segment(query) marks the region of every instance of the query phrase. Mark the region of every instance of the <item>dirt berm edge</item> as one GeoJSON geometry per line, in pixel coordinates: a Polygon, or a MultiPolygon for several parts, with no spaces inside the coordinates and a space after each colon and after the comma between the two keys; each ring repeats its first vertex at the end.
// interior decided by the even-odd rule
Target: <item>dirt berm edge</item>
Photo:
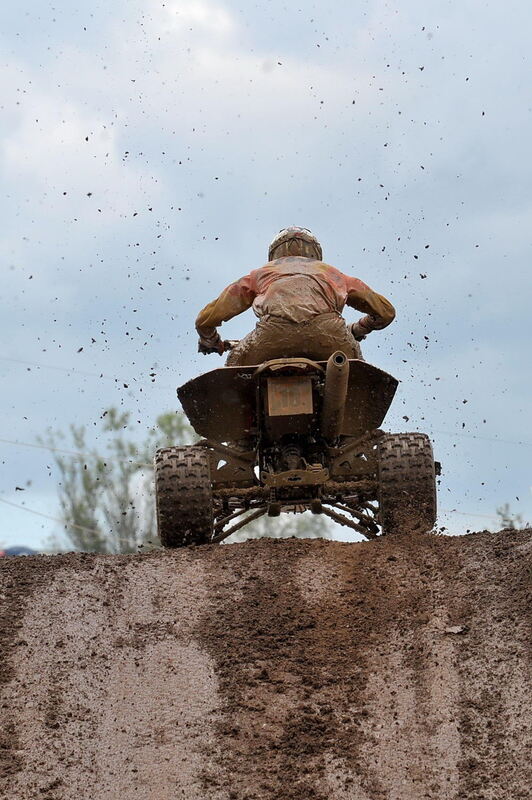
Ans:
{"type": "Polygon", "coordinates": [[[390,537],[353,545],[320,540],[260,540],[237,545],[201,547],[136,556],[66,555],[3,559],[0,565],[1,628],[0,633],[0,797],[12,800],[315,800],[497,800],[529,798],[531,782],[530,625],[532,531],[482,532],[465,536],[390,537]]]}

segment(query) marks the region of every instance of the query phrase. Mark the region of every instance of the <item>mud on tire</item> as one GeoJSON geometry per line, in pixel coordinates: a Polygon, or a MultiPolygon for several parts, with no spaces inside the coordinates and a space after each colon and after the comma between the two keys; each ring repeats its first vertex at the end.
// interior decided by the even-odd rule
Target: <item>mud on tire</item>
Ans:
{"type": "Polygon", "coordinates": [[[405,433],[403,434],[385,434],[378,443],[379,518],[383,534],[396,534],[410,530],[426,532],[432,529],[436,521],[436,492],[435,467],[432,448],[430,440],[424,433],[405,433]]]}
{"type": "Polygon", "coordinates": [[[155,488],[158,534],[163,547],[174,548],[194,544],[201,544],[210,542],[213,530],[213,503],[210,471],[209,454],[204,448],[193,446],[177,446],[158,450],[155,455],[154,465],[155,471],[155,488]]]}

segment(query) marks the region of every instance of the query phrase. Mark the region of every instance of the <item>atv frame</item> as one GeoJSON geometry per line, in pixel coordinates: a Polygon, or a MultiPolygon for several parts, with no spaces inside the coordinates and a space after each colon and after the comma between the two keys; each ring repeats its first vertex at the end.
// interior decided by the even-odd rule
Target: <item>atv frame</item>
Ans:
{"type": "Polygon", "coordinates": [[[198,377],[178,389],[178,396],[190,421],[202,439],[194,445],[163,448],[155,456],[156,499],[159,537],[165,547],[219,542],[265,514],[274,517],[286,512],[322,514],[372,540],[380,534],[395,534],[407,529],[430,530],[436,521],[435,463],[429,438],[421,433],[388,434],[379,429],[397,388],[396,379],[366,362],[336,352],[325,363],[303,359],[278,359],[259,366],[221,368],[198,377]]]}

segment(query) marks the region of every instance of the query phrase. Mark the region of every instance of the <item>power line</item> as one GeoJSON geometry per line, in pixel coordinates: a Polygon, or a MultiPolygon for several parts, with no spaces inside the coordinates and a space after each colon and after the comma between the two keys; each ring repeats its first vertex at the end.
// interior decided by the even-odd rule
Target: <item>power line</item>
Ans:
{"type": "Polygon", "coordinates": [[[72,367],[65,367],[47,364],[2,356],[0,356],[0,360],[19,364],[29,366],[70,373],[74,373],[90,377],[96,377],[100,379],[109,380],[116,382],[123,381],[123,379],[117,378],[100,373],[96,373],[82,370],[72,367]]]}
{"type": "Polygon", "coordinates": [[[471,434],[468,434],[460,432],[452,432],[432,429],[432,433],[442,434],[448,436],[456,436],[464,438],[469,438],[493,442],[515,445],[532,446],[532,442],[520,441],[513,441],[492,437],[488,437],[471,434]]]}
{"type": "MultiPolygon", "coordinates": [[[[71,527],[87,532],[92,533],[101,534],[101,531],[89,528],[42,513],[19,504],[17,504],[0,497],[0,502],[28,512],[62,524],[71,527]]],[[[482,518],[493,520],[496,520],[496,515],[490,515],[456,511],[458,510],[439,509],[443,513],[455,514],[463,516],[482,518]]]]}
{"type": "Polygon", "coordinates": [[[463,516],[484,518],[486,519],[495,520],[497,515],[495,514],[491,515],[474,513],[464,512],[459,511],[455,509],[449,510],[451,509],[443,509],[441,508],[438,510],[442,513],[454,514],[463,516]]]}
{"type": "MultiPolygon", "coordinates": [[[[45,445],[41,445],[5,439],[0,438],[0,442],[6,443],[18,446],[22,446],[40,449],[44,449],[49,451],[81,457],[92,457],[91,454],[57,448],[49,447],[45,445]]],[[[491,515],[466,512],[459,511],[455,509],[439,509],[443,513],[447,513],[451,514],[495,520],[496,514],[491,515]]],[[[154,465],[141,462],[135,462],[125,459],[112,459],[122,463],[126,463],[137,466],[152,469],[154,465]]],[[[31,512],[31,509],[10,502],[0,498],[0,501],[31,512]]],[[[33,510],[32,513],[41,515],[56,521],[62,522],[62,520],[42,514],[33,510]]]]}
{"type": "MultiPolygon", "coordinates": [[[[18,446],[28,447],[38,449],[42,449],[53,452],[85,458],[93,458],[96,454],[92,454],[52,447],[47,445],[42,445],[14,440],[11,440],[0,438],[0,442],[18,446]]],[[[153,464],[147,464],[143,462],[137,462],[127,459],[120,459],[113,456],[109,456],[109,460],[116,462],[129,464],[135,466],[153,468],[153,464]]]]}
{"type": "MultiPolygon", "coordinates": [[[[50,452],[59,453],[87,459],[92,458],[98,454],[92,453],[86,453],[32,443],[29,443],[18,440],[12,440],[0,438],[0,443],[10,444],[14,446],[27,447],[46,450],[50,452]]],[[[153,464],[149,464],[144,462],[136,462],[129,459],[123,459],[117,458],[111,455],[108,460],[119,463],[125,463],[132,466],[148,468],[153,470],[153,464]]],[[[485,437],[489,441],[493,441],[503,443],[528,445],[531,443],[521,442],[508,442],[498,439],[489,439],[485,437]]],[[[103,463],[108,469],[112,468],[112,464],[103,463]]],[[[446,435],[454,435],[441,431],[433,431],[433,433],[446,433],[446,435]]],[[[469,516],[486,516],[488,515],[476,515],[469,516]]],[[[452,513],[466,513],[457,511],[452,513]]],[[[473,438],[483,438],[481,437],[470,437],[473,438]]]]}
{"type": "Polygon", "coordinates": [[[83,526],[67,521],[62,520],[59,518],[51,516],[19,504],[17,504],[0,497],[0,502],[1,502],[16,508],[53,521],[58,522],[66,526],[71,527],[86,532],[101,535],[101,531],[83,526]]]}
{"type": "MultiPolygon", "coordinates": [[[[25,511],[52,521],[58,522],[65,527],[74,528],[81,531],[98,535],[99,536],[103,536],[102,531],[86,527],[73,522],[42,513],[19,504],[17,504],[0,497],[0,502],[16,508],[25,511]]],[[[123,537],[116,537],[116,541],[129,543],[129,540],[123,537]]]]}
{"type": "MultiPolygon", "coordinates": [[[[4,356],[0,356],[0,360],[47,369],[78,374],[90,377],[96,377],[100,379],[109,380],[118,383],[126,383],[128,380],[138,382],[138,378],[131,378],[127,379],[121,378],[114,378],[110,376],[77,369],[74,367],[64,367],[23,360],[4,356]]],[[[507,440],[494,437],[490,437],[460,432],[452,432],[432,429],[433,433],[436,433],[448,436],[457,436],[463,438],[468,438],[513,445],[532,446],[532,442],[507,440]]],[[[175,387],[160,385],[159,383],[158,388],[170,391],[174,391],[175,387]]]]}
{"type": "MultiPolygon", "coordinates": [[[[47,369],[82,375],[124,384],[132,380],[139,384],[139,378],[115,378],[111,376],[85,371],[72,367],[63,367],[18,359],[4,356],[0,356],[0,360],[47,369]]],[[[454,437],[467,438],[504,444],[526,446],[532,446],[532,442],[507,440],[494,437],[488,437],[479,435],[463,433],[458,431],[454,432],[444,431],[436,429],[432,429],[433,433],[454,437]]],[[[158,384],[157,388],[169,391],[174,391],[176,387],[158,384]]]]}
{"type": "MultiPolygon", "coordinates": [[[[81,375],[111,381],[115,383],[128,383],[128,381],[140,382],[138,378],[133,377],[128,379],[114,377],[101,373],[97,373],[83,370],[73,367],[65,367],[46,364],[3,356],[0,356],[0,360],[27,366],[32,366],[41,369],[46,369],[68,373],[72,373],[81,375]]],[[[172,391],[176,390],[174,386],[173,387],[158,384],[157,388],[172,391]]]]}

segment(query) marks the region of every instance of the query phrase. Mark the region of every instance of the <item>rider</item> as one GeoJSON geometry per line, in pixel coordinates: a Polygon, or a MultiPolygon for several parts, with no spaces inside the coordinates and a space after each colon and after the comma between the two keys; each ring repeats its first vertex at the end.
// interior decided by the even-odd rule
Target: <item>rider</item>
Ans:
{"type": "Polygon", "coordinates": [[[308,229],[292,226],[280,231],[270,244],[267,264],[228,286],[217,299],[208,304],[198,315],[195,325],[199,335],[198,352],[223,354],[227,347],[215,328],[222,323],[252,307],[259,320],[254,330],[242,339],[230,353],[226,364],[230,366],[259,364],[271,359],[286,357],[305,357],[315,360],[326,360],[335,350],[341,350],[350,358],[362,358],[359,343],[370,331],[382,329],[391,323],[396,314],[391,303],[360,280],[346,275],[322,261],[322,249],[318,240],[308,229]],[[341,315],[345,304],[365,314],[359,321],[348,327],[341,315]]]}

